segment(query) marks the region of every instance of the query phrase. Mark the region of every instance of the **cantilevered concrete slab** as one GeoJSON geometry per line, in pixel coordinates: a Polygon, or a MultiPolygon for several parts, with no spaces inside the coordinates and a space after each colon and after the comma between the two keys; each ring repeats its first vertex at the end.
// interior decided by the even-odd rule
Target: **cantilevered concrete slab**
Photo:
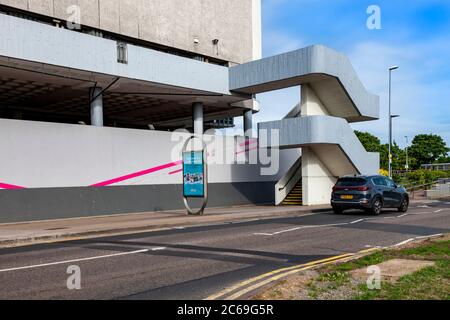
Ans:
{"type": "Polygon", "coordinates": [[[117,42],[112,40],[89,35],[11,16],[0,14],[0,57],[4,57],[42,64],[44,66],[56,66],[76,70],[89,72],[93,75],[89,79],[97,81],[94,76],[100,74],[154,83],[158,84],[223,95],[229,95],[228,84],[228,67],[198,61],[129,44],[128,49],[128,64],[117,63],[117,42]]]}
{"type": "Polygon", "coordinates": [[[315,45],[291,52],[247,63],[230,68],[230,90],[236,92],[244,94],[254,94],[271,91],[293,86],[307,84],[312,88],[325,107],[331,111],[330,115],[343,118],[350,122],[374,120],[379,118],[379,97],[368,92],[359,79],[350,62],[346,56],[322,45],[315,45]]]}
{"type": "Polygon", "coordinates": [[[379,167],[379,154],[367,152],[345,120],[340,118],[327,116],[309,116],[286,119],[259,124],[260,137],[262,129],[268,133],[268,140],[260,139],[260,147],[265,148],[270,147],[283,149],[292,148],[311,147],[328,168],[334,176],[339,176],[356,173],[370,175],[378,173],[379,167]],[[279,141],[274,139],[275,143],[272,143],[271,134],[275,129],[279,134],[279,141]]]}

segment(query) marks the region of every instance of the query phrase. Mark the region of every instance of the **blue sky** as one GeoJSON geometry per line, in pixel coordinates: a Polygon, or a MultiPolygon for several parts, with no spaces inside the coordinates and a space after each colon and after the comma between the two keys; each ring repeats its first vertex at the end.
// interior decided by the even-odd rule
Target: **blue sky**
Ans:
{"type": "MultiPolygon", "coordinates": [[[[337,0],[263,0],[263,55],[268,56],[315,44],[322,44],[342,52],[348,56],[368,91],[381,96],[381,120],[352,125],[356,129],[371,132],[387,142],[388,73],[387,68],[392,65],[399,65],[400,69],[393,74],[393,114],[400,114],[401,118],[394,120],[394,138],[403,147],[405,143],[405,135],[411,138],[418,133],[432,133],[441,134],[450,147],[450,0],[397,0],[393,1],[337,0]],[[378,5],[381,9],[381,30],[369,30],[365,25],[369,16],[366,12],[369,5],[378,5]]],[[[284,90],[258,95],[263,110],[255,117],[258,122],[282,118],[299,100],[299,88],[290,88],[284,90]]]]}

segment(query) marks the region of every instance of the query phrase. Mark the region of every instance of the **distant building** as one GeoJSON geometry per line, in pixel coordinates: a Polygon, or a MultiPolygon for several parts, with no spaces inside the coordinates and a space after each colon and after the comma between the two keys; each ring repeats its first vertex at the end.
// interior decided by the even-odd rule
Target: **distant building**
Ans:
{"type": "Polygon", "coordinates": [[[426,164],[421,166],[422,168],[426,170],[439,171],[450,171],[450,163],[440,163],[436,164],[426,164]]]}

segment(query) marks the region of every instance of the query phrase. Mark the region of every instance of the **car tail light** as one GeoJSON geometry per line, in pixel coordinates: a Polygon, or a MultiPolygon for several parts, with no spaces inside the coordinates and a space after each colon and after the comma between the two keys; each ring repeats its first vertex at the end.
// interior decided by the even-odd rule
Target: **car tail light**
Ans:
{"type": "Polygon", "coordinates": [[[333,190],[333,192],[340,190],[348,190],[365,191],[369,191],[371,188],[367,186],[354,187],[350,187],[334,186],[332,190],[333,190]]]}

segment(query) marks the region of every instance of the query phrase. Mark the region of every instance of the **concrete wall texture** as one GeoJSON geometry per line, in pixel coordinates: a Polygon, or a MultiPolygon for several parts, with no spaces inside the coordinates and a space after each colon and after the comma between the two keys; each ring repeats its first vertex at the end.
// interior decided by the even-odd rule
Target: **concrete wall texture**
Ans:
{"type": "Polygon", "coordinates": [[[14,17],[0,14],[0,56],[41,63],[51,65],[92,72],[96,74],[104,74],[145,81],[153,82],[171,86],[183,87],[223,94],[229,94],[229,81],[228,68],[221,66],[202,62],[133,45],[128,45],[129,64],[117,64],[117,45],[115,41],[100,38],[14,17]]]}
{"type": "Polygon", "coordinates": [[[0,0],[1,4],[64,20],[68,20],[72,13],[67,9],[73,5],[79,6],[81,13],[81,24],[87,26],[147,41],[236,63],[241,63],[260,58],[261,54],[261,11],[260,0],[104,0],[0,0]],[[213,39],[219,39],[219,43],[214,46],[213,39]],[[193,39],[199,39],[197,44],[193,39]]]}

